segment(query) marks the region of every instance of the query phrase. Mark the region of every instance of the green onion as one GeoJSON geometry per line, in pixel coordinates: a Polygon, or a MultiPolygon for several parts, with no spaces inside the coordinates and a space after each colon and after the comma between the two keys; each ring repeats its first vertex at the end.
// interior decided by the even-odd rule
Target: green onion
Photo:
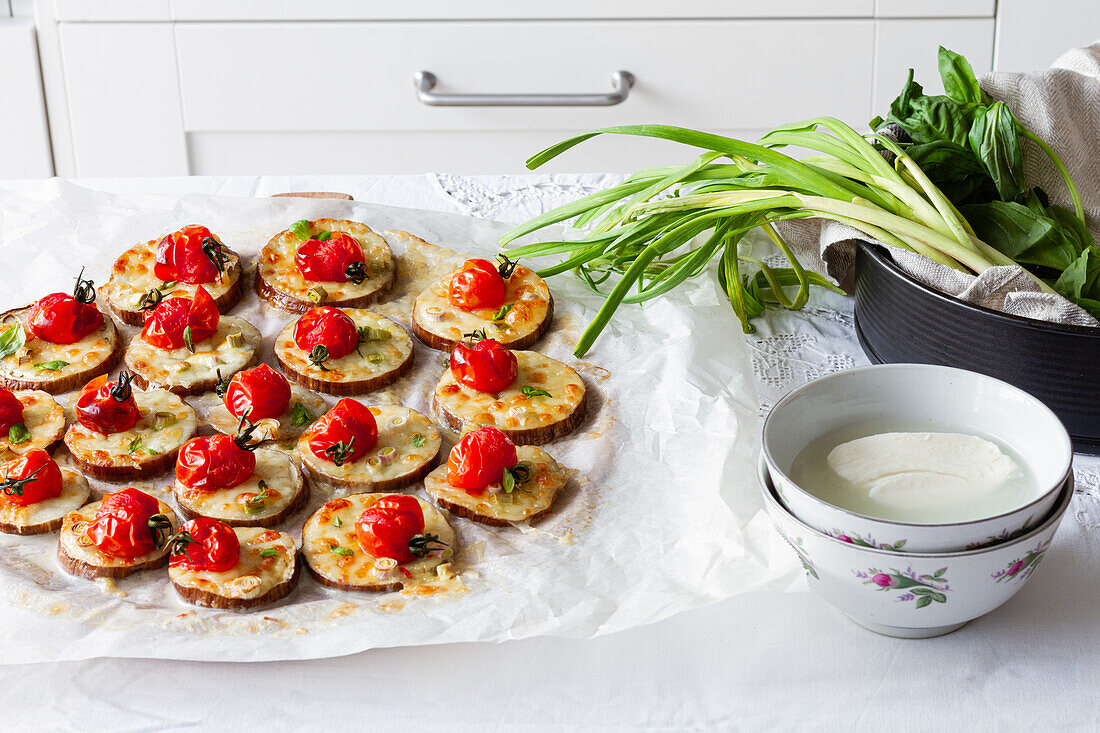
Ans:
{"type": "Polygon", "coordinates": [[[343,556],[350,556],[354,555],[354,551],[349,548],[341,546],[331,546],[330,551],[336,554],[343,556]]]}
{"type": "Polygon", "coordinates": [[[553,396],[549,392],[543,389],[533,387],[529,385],[525,385],[522,389],[522,394],[527,397],[543,396],[548,397],[553,396]]]}
{"type": "MultiPolygon", "coordinates": [[[[577,342],[574,353],[579,357],[589,350],[620,305],[644,303],[705,272],[716,259],[720,283],[745,332],[755,331],[749,321],[771,304],[797,310],[807,303],[810,285],[838,289],[821,276],[805,270],[773,224],[796,219],[819,218],[846,224],[873,238],[921,254],[955,269],[980,273],[994,265],[1015,263],[977,238],[969,224],[903,149],[872,134],[871,141],[837,119],[821,117],[779,127],[763,136],[759,144],[672,126],[645,125],[604,128],[565,140],[532,157],[527,164],[532,170],[584,141],[601,134],[631,135],[667,140],[706,150],[693,163],[641,170],[622,183],[546,213],[506,233],[500,242],[511,259],[556,256],[564,258],[537,271],[544,278],[571,270],[606,300],[577,342]],[[746,233],[760,228],[788,261],[789,267],[773,268],[738,251],[746,233]],[[553,224],[575,218],[575,226],[588,230],[581,239],[511,246],[516,239],[553,224]],[[822,153],[799,161],[777,150],[790,144],[822,153]],[[893,164],[881,155],[880,146],[895,154],[893,164]],[[742,265],[756,269],[742,274],[742,265]]],[[[1048,284],[1035,278],[1043,292],[1054,292],[1048,284]]]]}
{"type": "Polygon", "coordinates": [[[418,448],[424,445],[426,439],[424,435],[420,433],[416,433],[412,438],[412,446],[418,448]]]}
{"type": "Polygon", "coordinates": [[[273,547],[269,547],[264,549],[259,552],[259,556],[263,558],[269,558],[278,556],[279,553],[277,549],[273,547]]]}
{"type": "Polygon", "coordinates": [[[502,305],[500,309],[492,316],[492,321],[495,322],[503,321],[506,316],[510,310],[514,307],[514,304],[508,304],[502,305]]]}

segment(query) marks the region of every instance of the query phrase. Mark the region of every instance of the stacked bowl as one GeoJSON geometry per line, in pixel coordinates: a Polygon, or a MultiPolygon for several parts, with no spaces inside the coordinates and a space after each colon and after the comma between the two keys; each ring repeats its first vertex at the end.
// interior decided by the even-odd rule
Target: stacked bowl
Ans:
{"type": "MultiPolygon", "coordinates": [[[[763,425],[759,477],[766,509],[777,529],[801,560],[812,590],[863,627],[891,636],[920,638],[948,633],[996,608],[1013,596],[1038,567],[1073,495],[1072,446],[1066,430],[1051,410],[1023,391],[999,380],[969,371],[931,365],[895,364],[855,369],[827,376],[794,390],[776,404],[763,425]],[[855,512],[825,500],[813,474],[798,466],[805,452],[835,436],[834,445],[859,433],[923,432],[979,436],[1005,447],[1027,477],[1026,488],[986,514],[972,509],[963,521],[927,521],[855,512]]],[[[938,470],[931,460],[928,471],[938,470]]]]}

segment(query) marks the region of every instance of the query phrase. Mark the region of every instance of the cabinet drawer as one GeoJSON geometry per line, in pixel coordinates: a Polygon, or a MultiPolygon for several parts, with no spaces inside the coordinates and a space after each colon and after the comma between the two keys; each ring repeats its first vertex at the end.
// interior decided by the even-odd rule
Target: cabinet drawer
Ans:
{"type": "Polygon", "coordinates": [[[832,114],[859,124],[869,117],[875,28],[870,20],[754,21],[677,21],[250,23],[188,23],[175,26],[184,126],[188,132],[294,132],[583,129],[614,124],[649,122],[718,129],[760,129],[813,114],[832,114]],[[412,78],[421,69],[436,74],[438,93],[591,93],[611,91],[611,74],[620,69],[632,72],[636,80],[626,102],[610,107],[428,107],[418,101],[412,78]]]}

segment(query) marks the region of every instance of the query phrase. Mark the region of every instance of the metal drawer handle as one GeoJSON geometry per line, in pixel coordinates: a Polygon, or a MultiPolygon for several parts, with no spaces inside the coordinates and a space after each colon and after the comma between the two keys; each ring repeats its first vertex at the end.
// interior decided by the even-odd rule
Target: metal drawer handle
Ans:
{"type": "Polygon", "coordinates": [[[420,102],[431,106],[508,106],[512,107],[539,106],[615,106],[626,100],[634,83],[634,75],[627,71],[618,71],[612,74],[613,91],[605,94],[442,94],[431,92],[438,80],[431,71],[419,71],[414,76],[414,82],[420,102]]]}

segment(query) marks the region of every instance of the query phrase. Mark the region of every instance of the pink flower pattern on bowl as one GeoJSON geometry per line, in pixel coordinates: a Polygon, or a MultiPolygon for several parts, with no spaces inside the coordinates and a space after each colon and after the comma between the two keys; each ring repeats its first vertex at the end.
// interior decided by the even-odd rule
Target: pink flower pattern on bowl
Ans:
{"type": "Polygon", "coordinates": [[[851,531],[843,531],[835,528],[830,532],[826,532],[826,534],[847,543],[853,544],[858,546],[891,551],[902,551],[907,541],[906,539],[901,539],[893,543],[882,542],[878,542],[869,535],[863,536],[851,531]]]}
{"type": "Polygon", "coordinates": [[[1038,565],[1049,546],[1049,541],[1044,542],[1040,541],[1033,549],[1026,552],[1025,556],[1010,563],[1008,567],[990,575],[996,582],[1009,581],[1022,581],[1028,577],[1038,565]]]}
{"type": "Polygon", "coordinates": [[[870,568],[865,571],[852,570],[856,577],[863,579],[864,584],[875,586],[875,590],[882,591],[900,590],[905,591],[894,598],[898,602],[908,602],[915,601],[915,609],[925,608],[933,603],[947,603],[946,593],[950,591],[949,581],[945,576],[948,567],[940,568],[932,574],[917,574],[911,566],[904,571],[893,569],[887,571],[877,568],[870,568]]]}

